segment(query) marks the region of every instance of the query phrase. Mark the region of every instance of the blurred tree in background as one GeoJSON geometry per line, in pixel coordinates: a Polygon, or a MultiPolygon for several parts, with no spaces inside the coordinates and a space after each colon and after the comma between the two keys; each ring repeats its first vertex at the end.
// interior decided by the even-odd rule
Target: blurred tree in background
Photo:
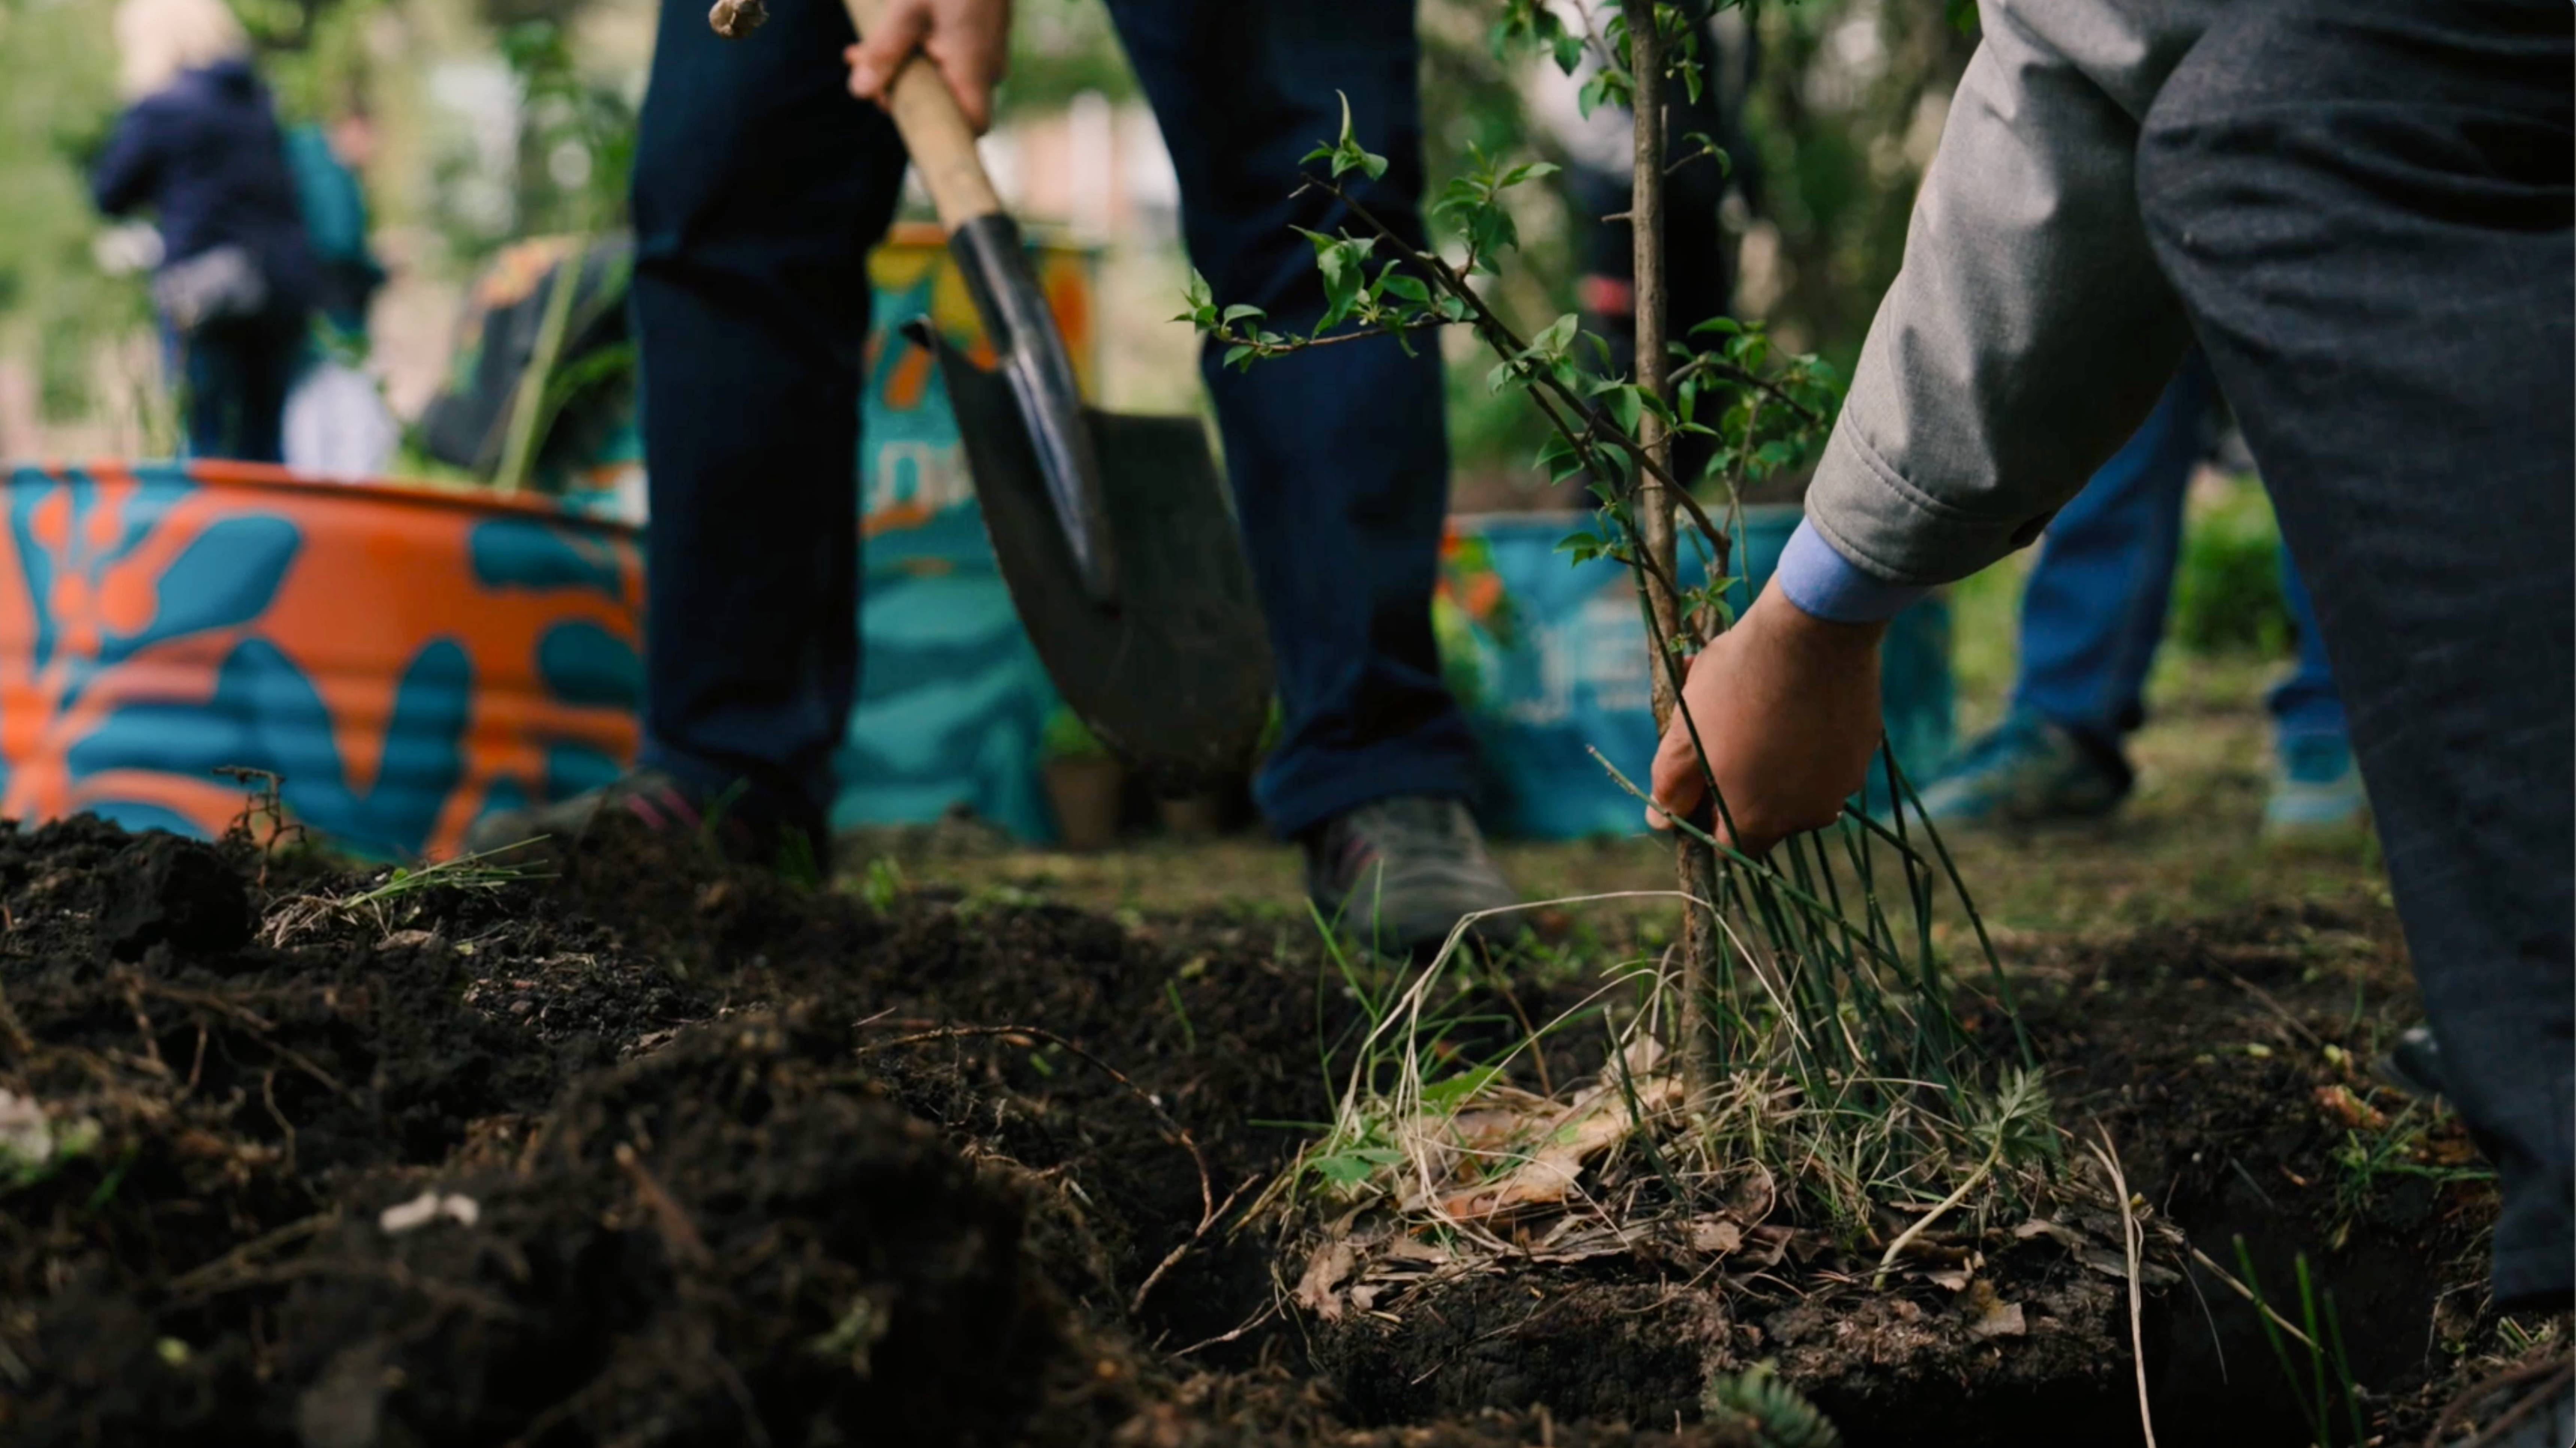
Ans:
{"type": "Polygon", "coordinates": [[[1770,320],[1784,347],[1815,350],[1848,372],[1880,297],[1898,269],[1915,191],[1937,145],[1952,93],[1976,42],[1961,13],[1934,0],[1816,0],[1756,10],[1763,53],[1748,107],[1747,130],[1765,175],[1764,216],[1771,237],[1754,245],[1770,257],[1750,257],[1738,305],[1770,320]]]}
{"type": "Polygon", "coordinates": [[[40,415],[48,420],[69,419],[105,405],[92,363],[102,341],[149,324],[149,311],[138,287],[104,276],[91,251],[100,226],[88,202],[84,173],[103,144],[115,111],[115,58],[105,10],[80,4],[0,0],[0,215],[9,218],[0,228],[0,353],[32,362],[40,415]]]}
{"type": "Polygon", "coordinates": [[[997,99],[997,124],[1006,126],[1018,119],[1061,111],[1083,92],[1097,92],[1115,104],[1142,98],[1118,41],[1107,8],[1097,0],[1017,0],[1008,78],[997,99]]]}
{"type": "MultiPolygon", "coordinates": [[[[287,123],[324,122],[358,108],[376,117],[385,150],[367,177],[378,226],[406,233],[397,269],[452,287],[514,238],[619,225],[655,0],[235,0],[287,123]]],[[[1731,211],[1726,245],[1743,249],[1737,309],[1769,320],[1781,341],[1847,364],[1898,261],[1911,198],[1972,41],[1940,0],[1805,0],[1751,11],[1761,56],[1744,110],[1745,143],[1764,178],[1758,208],[1731,211]]],[[[0,358],[32,371],[47,421],[132,411],[117,370],[100,359],[122,347],[150,371],[150,316],[137,278],[105,275],[92,250],[102,227],[87,205],[83,171],[115,115],[110,0],[0,0],[0,274],[0,358]]],[[[1429,175],[1461,174],[1473,152],[1563,162],[1563,144],[1534,113],[1528,61],[1497,59],[1494,0],[1419,0],[1429,175]]],[[[1089,91],[1123,106],[1137,93],[1101,0],[1021,0],[1001,123],[1041,120],[1089,91]]],[[[1528,186],[1511,199],[1526,251],[1497,300],[1514,315],[1552,316],[1575,308],[1574,211],[1563,192],[1528,186]]],[[[1529,412],[1484,388],[1484,365],[1460,363],[1450,388],[1456,453],[1465,472],[1519,474],[1539,439],[1529,412]]]]}

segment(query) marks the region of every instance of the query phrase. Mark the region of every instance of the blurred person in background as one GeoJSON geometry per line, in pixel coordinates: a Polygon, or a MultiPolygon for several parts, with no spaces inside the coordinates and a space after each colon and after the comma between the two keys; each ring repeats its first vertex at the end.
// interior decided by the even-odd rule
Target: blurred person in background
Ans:
{"type": "MultiPolygon", "coordinates": [[[[2192,352],[2140,428],[2051,521],[2022,596],[2017,670],[2006,718],[1922,787],[1923,808],[1939,823],[2018,825],[2097,817],[2117,809],[2136,781],[2122,742],[2144,722],[2144,688],[2164,632],[2181,548],[2185,498],[2194,467],[2204,455],[2217,398],[2206,359],[2192,352]]],[[[2267,698],[2275,739],[2274,775],[2263,818],[2266,835],[2280,841],[2346,838],[2362,827],[2368,806],[2312,602],[2284,543],[2280,556],[2280,586],[2297,638],[2296,668],[2267,698]]]]}
{"type": "Polygon", "coordinates": [[[290,129],[283,140],[313,259],[313,302],[322,324],[286,401],[283,425],[283,461],[301,473],[358,479],[383,473],[399,446],[401,431],[374,380],[359,369],[369,353],[369,308],[388,275],[372,253],[368,210],[361,175],[374,154],[375,130],[364,105],[353,105],[326,126],[308,123],[290,129]]]}
{"type": "MultiPolygon", "coordinates": [[[[858,516],[850,472],[858,441],[861,350],[872,320],[865,256],[894,219],[908,157],[874,98],[916,48],[938,69],[976,129],[988,124],[1011,21],[1008,0],[893,0],[863,46],[837,0],[772,0],[768,24],[737,42],[710,34],[704,0],[666,0],[637,142],[634,279],[650,509],[644,749],[634,776],[565,805],[489,816],[467,840],[470,849],[578,835],[603,808],[683,831],[713,816],[736,853],[824,857],[832,762],[857,687],[858,516]]],[[[1469,724],[1444,683],[1430,615],[1450,475],[1440,350],[1377,338],[1229,372],[1211,347],[1201,358],[1251,564],[1270,627],[1283,719],[1254,791],[1273,829],[1304,846],[1309,892],[1322,912],[1399,948],[1439,941],[1465,914],[1514,902],[1465,803],[1479,779],[1469,724]]],[[[1272,327],[1304,331],[1325,309],[1311,246],[1291,228],[1366,230],[1342,200],[1297,186],[1302,156],[1349,123],[1392,163],[1383,177],[1347,177],[1361,204],[1414,245],[1423,246],[1420,51],[1412,5],[1359,0],[1112,0],[1108,7],[1176,165],[1188,253],[1220,302],[1264,307],[1272,327]]]]}
{"type": "Polygon", "coordinates": [[[372,116],[361,106],[353,106],[326,126],[308,123],[291,128],[285,135],[286,152],[314,261],[314,304],[337,342],[361,357],[367,349],[368,311],[373,298],[388,278],[370,246],[369,214],[361,179],[376,150],[372,116]]]}
{"type": "Polygon", "coordinates": [[[121,58],[120,90],[127,104],[93,173],[94,202],[110,217],[150,212],[162,238],[162,255],[152,287],[180,395],[189,455],[280,462],[282,416],[306,340],[314,269],[303,216],[268,93],[251,70],[247,37],[222,0],[122,0],[113,20],[121,58]]]}

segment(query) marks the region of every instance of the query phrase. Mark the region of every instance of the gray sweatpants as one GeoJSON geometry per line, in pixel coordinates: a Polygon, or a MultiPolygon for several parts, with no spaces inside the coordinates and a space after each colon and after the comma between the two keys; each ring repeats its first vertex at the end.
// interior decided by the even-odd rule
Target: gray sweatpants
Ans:
{"type": "Polygon", "coordinates": [[[2494,1243],[2499,1302],[2565,1301],[2576,1281],[2575,1147],[2576,917],[2576,730],[2576,232],[2576,121],[2570,120],[2576,15],[2564,0],[2293,0],[2237,6],[2213,22],[2176,67],[2143,121],[2137,196],[2160,267],[2179,295],[2259,462],[2299,567],[2312,587],[2452,1097],[2501,1173],[2505,1205],[2494,1243]]]}

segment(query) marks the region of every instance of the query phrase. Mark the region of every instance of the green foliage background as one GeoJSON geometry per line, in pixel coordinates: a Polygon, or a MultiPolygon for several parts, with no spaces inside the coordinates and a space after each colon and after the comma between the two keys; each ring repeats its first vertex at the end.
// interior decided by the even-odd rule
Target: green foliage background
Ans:
{"type": "Polygon", "coordinates": [[[99,340],[149,322],[140,288],[101,276],[90,254],[97,227],[82,180],[86,163],[102,147],[114,114],[114,54],[103,10],[67,0],[0,0],[0,219],[0,349],[32,356],[37,365],[39,407],[48,418],[74,417],[94,405],[88,364],[99,340]]]}

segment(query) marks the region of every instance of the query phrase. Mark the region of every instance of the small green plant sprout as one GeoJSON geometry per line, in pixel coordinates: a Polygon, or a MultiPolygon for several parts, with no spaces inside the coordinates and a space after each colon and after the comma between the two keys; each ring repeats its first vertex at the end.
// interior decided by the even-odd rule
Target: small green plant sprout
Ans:
{"type": "Polygon", "coordinates": [[[1182,1033],[1184,1050],[1190,1052],[1197,1051],[1197,1038],[1194,1026],[1181,994],[1179,976],[1165,979],[1164,990],[1166,1000],[1182,1033]]]}
{"type": "Polygon", "coordinates": [[[2285,1319],[2265,1291],[2246,1240],[2240,1234],[2233,1241],[2245,1291],[2255,1305],[2261,1328],[2305,1421],[2313,1448],[2358,1448],[2372,1441],[2367,1432],[2362,1390],[2353,1377],[2331,1288],[2319,1292],[2305,1252],[2294,1255],[2293,1268],[2302,1331],[2284,1329],[2285,1319]],[[2301,1346],[2305,1372],[2291,1352],[2284,1331],[2301,1346]]]}
{"type": "Polygon", "coordinates": [[[341,910],[352,912],[385,904],[434,889],[451,889],[492,892],[532,877],[535,872],[529,867],[498,862],[505,850],[464,854],[415,868],[399,865],[391,867],[380,884],[336,902],[341,910]]]}
{"type": "Polygon", "coordinates": [[[871,1373],[873,1348],[884,1339],[895,1320],[883,1289],[856,1294],[848,1309],[829,1331],[810,1340],[808,1347],[816,1356],[847,1365],[855,1376],[864,1379],[871,1373]]]}
{"type": "Polygon", "coordinates": [[[1761,1448],[1840,1448],[1842,1440],[1833,1423],[1777,1374],[1776,1367],[1766,1360],[1738,1373],[1715,1373],[1707,1380],[1700,1398],[1705,1424],[1714,1430],[1742,1433],[1761,1448]]]}
{"type": "Polygon", "coordinates": [[[1106,747],[1077,714],[1067,706],[1059,705],[1049,715],[1042,727],[1040,745],[1042,757],[1049,760],[1098,758],[1107,756],[1106,747]]]}
{"type": "Polygon", "coordinates": [[[2345,1125],[2343,1142],[2334,1149],[2334,1224],[2326,1242],[2329,1251],[2341,1251],[2355,1222],[2361,1220],[2392,1182],[2417,1179],[2437,1190],[2457,1184],[2494,1180],[2494,1171],[2481,1163],[2456,1119],[2422,1102],[2410,1102],[2391,1118],[2346,1087],[2335,1085],[2318,1089],[2317,1097],[2326,1114],[2345,1125]]]}
{"type": "Polygon", "coordinates": [[[872,909],[882,914],[889,911],[908,887],[906,878],[899,862],[891,856],[876,856],[869,861],[860,884],[859,893],[872,909]]]}

